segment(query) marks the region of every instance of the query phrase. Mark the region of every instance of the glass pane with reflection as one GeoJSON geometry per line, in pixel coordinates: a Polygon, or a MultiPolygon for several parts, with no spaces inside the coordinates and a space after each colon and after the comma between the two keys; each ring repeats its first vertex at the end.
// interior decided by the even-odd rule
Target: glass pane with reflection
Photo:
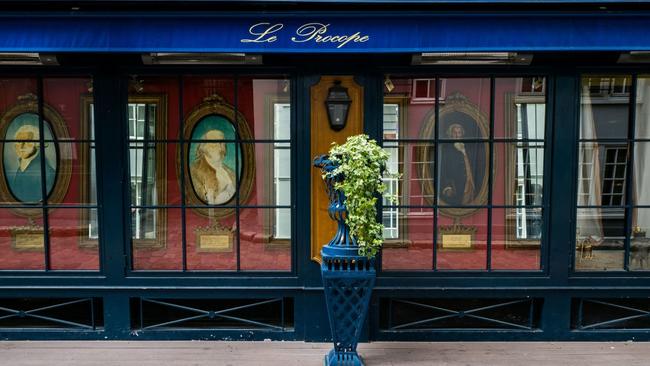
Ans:
{"type": "Polygon", "coordinates": [[[538,76],[516,78],[495,78],[495,115],[494,138],[501,138],[523,140],[543,140],[545,131],[546,109],[546,78],[538,76]]]}
{"type": "Polygon", "coordinates": [[[29,211],[30,217],[25,217],[14,209],[0,208],[0,270],[44,270],[44,246],[45,241],[44,234],[44,229],[42,217],[43,209],[33,209],[29,211]]]}
{"type": "Polygon", "coordinates": [[[497,270],[539,270],[541,249],[543,221],[542,208],[522,207],[514,208],[492,208],[492,239],[491,243],[492,249],[492,269],[497,270]]]}
{"type": "Polygon", "coordinates": [[[626,203],[625,191],[626,187],[628,159],[628,145],[624,143],[581,142],[579,146],[578,167],[578,186],[577,205],[582,206],[620,206],[626,203]]]}
{"type": "Polygon", "coordinates": [[[436,93],[436,77],[404,78],[392,78],[388,75],[384,92],[383,117],[383,140],[412,139],[433,139],[435,135],[435,107],[437,102],[436,93]]]}
{"type": "Polygon", "coordinates": [[[82,210],[70,208],[58,208],[48,210],[49,235],[50,245],[50,261],[51,269],[56,270],[99,270],[99,247],[97,241],[90,242],[79,237],[79,233],[84,231],[85,225],[82,214],[82,210]]]}
{"type": "Polygon", "coordinates": [[[437,268],[441,270],[485,270],[487,259],[487,221],[488,209],[442,208],[438,219],[437,268]]]}
{"type": "Polygon", "coordinates": [[[253,208],[243,208],[240,212],[240,231],[239,235],[240,241],[241,270],[256,271],[266,270],[271,271],[289,271],[291,267],[291,210],[286,208],[265,209],[253,208]]]}
{"type": "Polygon", "coordinates": [[[132,217],[137,217],[135,211],[141,217],[148,218],[142,222],[148,223],[155,222],[155,226],[150,225],[143,229],[137,226],[137,220],[132,227],[133,236],[131,245],[133,256],[133,270],[182,270],[182,242],[181,219],[181,209],[164,208],[142,209],[133,208],[132,211],[132,217]]]}
{"type": "Polygon", "coordinates": [[[186,209],[187,268],[191,271],[231,271],[237,269],[237,220],[235,208],[209,208],[205,209],[186,209]]]}
{"type": "Polygon", "coordinates": [[[382,215],[384,226],[384,244],[382,252],[382,270],[386,271],[397,270],[433,270],[433,247],[434,235],[433,214],[434,210],[430,208],[403,208],[392,206],[385,206],[382,215]]]}
{"type": "Polygon", "coordinates": [[[624,262],[625,222],[626,217],[624,208],[600,207],[578,208],[577,212],[575,266],[576,271],[619,271],[624,269],[624,262]]]}
{"type": "Polygon", "coordinates": [[[635,138],[640,139],[646,139],[650,138],[650,75],[640,75],[637,79],[637,94],[636,109],[635,134],[635,138]]]}
{"type": "Polygon", "coordinates": [[[495,173],[493,177],[493,192],[492,201],[494,205],[525,206],[538,206],[542,205],[544,178],[544,144],[537,142],[519,142],[515,143],[495,143],[493,147],[495,173]]]}
{"type": "Polygon", "coordinates": [[[581,89],[580,138],[587,140],[614,138],[625,139],[628,133],[629,105],[630,89],[632,84],[630,75],[587,75],[582,78],[581,89]]]}
{"type": "Polygon", "coordinates": [[[635,142],[634,145],[634,177],[633,184],[634,188],[633,205],[650,205],[650,142],[635,142]]]}
{"type": "Polygon", "coordinates": [[[648,262],[650,258],[650,208],[635,208],[633,211],[633,226],[631,232],[629,266],[631,270],[650,270],[650,265],[648,262]]]}

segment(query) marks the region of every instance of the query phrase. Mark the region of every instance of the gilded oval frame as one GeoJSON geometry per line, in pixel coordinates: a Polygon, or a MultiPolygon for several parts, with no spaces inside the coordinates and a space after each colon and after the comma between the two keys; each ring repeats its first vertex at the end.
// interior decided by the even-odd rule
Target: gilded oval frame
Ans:
{"type": "Polygon", "coordinates": [[[215,115],[223,117],[236,127],[237,138],[242,156],[241,162],[242,166],[240,176],[238,180],[239,200],[240,205],[248,200],[252,190],[255,174],[255,163],[254,146],[250,129],[244,115],[229,104],[220,95],[213,95],[203,99],[202,103],[196,106],[185,118],[182,134],[183,142],[183,152],[179,146],[177,152],[177,175],[179,183],[182,175],[184,182],[186,205],[206,207],[191,207],[193,211],[202,216],[213,219],[220,219],[233,215],[237,206],[236,198],[237,193],[225,203],[216,205],[208,205],[197,196],[190,176],[189,165],[190,141],[195,128],[204,118],[215,115]],[[181,159],[185,159],[183,166],[183,171],[181,175],[181,159]]]}
{"type": "MultiPolygon", "coordinates": [[[[486,166],[480,189],[471,202],[466,204],[471,207],[464,208],[462,207],[444,207],[449,205],[439,198],[438,206],[440,213],[444,216],[457,219],[470,216],[482,208],[470,206],[482,206],[487,204],[487,198],[489,187],[489,180],[488,176],[490,169],[494,170],[494,163],[490,162],[489,149],[489,124],[488,119],[480,110],[476,105],[469,101],[467,97],[459,93],[453,93],[446,98],[446,104],[439,109],[439,118],[442,122],[448,114],[455,112],[463,113],[472,118],[479,128],[481,135],[478,139],[484,140],[485,148],[485,160],[486,166]]],[[[421,164],[420,168],[416,170],[417,174],[422,180],[421,189],[427,203],[433,206],[434,202],[433,197],[438,193],[435,191],[436,175],[431,170],[430,164],[421,164]]],[[[420,137],[424,139],[429,139],[433,140],[437,126],[435,118],[435,109],[432,109],[424,118],[424,123],[420,132],[420,137]]],[[[416,147],[415,156],[418,162],[426,161],[430,155],[432,148],[437,148],[437,140],[435,146],[428,145],[416,147]]]]}
{"type": "MultiPolygon", "coordinates": [[[[48,124],[53,135],[57,158],[55,181],[51,191],[47,198],[48,205],[62,203],[68,191],[72,173],[72,165],[69,159],[73,156],[72,143],[64,118],[51,106],[43,103],[43,122],[48,124]]],[[[39,114],[38,97],[31,93],[18,97],[18,102],[9,107],[0,118],[0,151],[4,151],[5,142],[4,141],[8,128],[15,118],[26,113],[39,114]]],[[[16,200],[10,191],[5,173],[4,159],[0,159],[0,200],[18,205],[25,205],[25,207],[13,207],[9,209],[18,216],[36,218],[42,216],[44,210],[40,207],[42,203],[30,205],[16,200]]]]}

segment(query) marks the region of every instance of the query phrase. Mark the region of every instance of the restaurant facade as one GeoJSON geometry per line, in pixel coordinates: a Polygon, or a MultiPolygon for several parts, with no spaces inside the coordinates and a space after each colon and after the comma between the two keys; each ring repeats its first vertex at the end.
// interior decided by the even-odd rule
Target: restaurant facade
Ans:
{"type": "Polygon", "coordinates": [[[352,135],[363,133],[376,140],[389,154],[384,180],[391,199],[378,203],[378,218],[384,225],[384,247],[377,260],[377,278],[363,337],[369,341],[588,340],[649,340],[650,320],[650,62],[650,1],[353,1],[293,2],[261,1],[158,2],[156,10],[147,1],[27,2],[0,5],[0,191],[0,339],[160,340],[177,339],[325,341],[331,339],[320,274],[320,248],[332,238],[336,224],[328,217],[326,188],[312,159],[352,135]],[[350,101],[346,120],[333,122],[326,112],[335,92],[345,93],[350,101]]]}

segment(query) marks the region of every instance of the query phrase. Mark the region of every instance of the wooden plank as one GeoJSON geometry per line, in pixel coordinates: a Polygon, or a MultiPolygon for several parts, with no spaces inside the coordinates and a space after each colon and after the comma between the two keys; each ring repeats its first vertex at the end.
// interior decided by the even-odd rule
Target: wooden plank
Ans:
{"type": "MultiPolygon", "coordinates": [[[[0,342],[0,364],[16,366],[76,365],[91,366],[244,366],[262,365],[315,366],[322,365],[322,357],[331,348],[331,344],[319,343],[284,342],[144,341],[140,342],[120,341],[50,341],[6,342],[0,342]]],[[[518,365],[534,366],[559,365],[574,366],[647,365],[650,354],[650,349],[646,343],[618,342],[460,342],[437,343],[379,342],[359,345],[359,350],[369,366],[396,365],[421,366],[428,365],[463,366],[511,366],[518,365]]]]}

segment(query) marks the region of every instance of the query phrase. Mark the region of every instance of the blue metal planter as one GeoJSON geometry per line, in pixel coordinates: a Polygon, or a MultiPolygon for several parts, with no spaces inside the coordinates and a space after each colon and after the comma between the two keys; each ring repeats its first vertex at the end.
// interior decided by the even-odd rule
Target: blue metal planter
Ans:
{"type": "MultiPolygon", "coordinates": [[[[334,183],[343,177],[325,179],[330,202],[329,216],[338,223],[338,228],[334,237],[321,251],[322,258],[321,271],[329,319],[334,343],[334,347],[325,358],[324,365],[355,366],[363,364],[356,350],[362,327],[368,311],[369,303],[376,276],[374,265],[374,260],[358,254],[358,246],[355,239],[350,236],[349,229],[344,220],[347,210],[345,204],[345,195],[339,190],[334,189],[334,183]]],[[[337,167],[325,154],[314,159],[314,165],[319,168],[325,173],[333,170],[337,167]]]]}

